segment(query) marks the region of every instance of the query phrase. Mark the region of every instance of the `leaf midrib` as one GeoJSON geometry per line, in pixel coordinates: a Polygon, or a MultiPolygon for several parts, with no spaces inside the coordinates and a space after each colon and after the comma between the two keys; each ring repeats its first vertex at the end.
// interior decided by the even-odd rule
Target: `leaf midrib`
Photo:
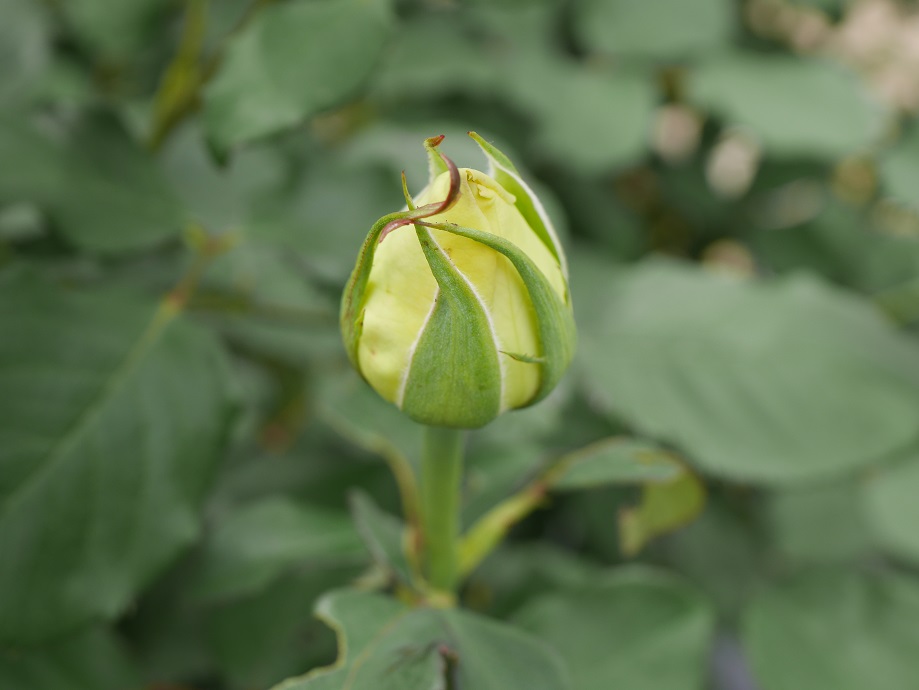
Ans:
{"type": "Polygon", "coordinates": [[[165,328],[179,312],[175,307],[164,301],[155,310],[151,318],[136,340],[127,351],[123,358],[107,377],[96,393],[52,447],[47,451],[39,462],[40,466],[17,488],[12,493],[0,511],[0,526],[3,518],[28,496],[32,487],[37,484],[67,456],[67,452],[82,434],[95,420],[108,402],[122,386],[136,369],[146,353],[152,348],[165,328]]]}

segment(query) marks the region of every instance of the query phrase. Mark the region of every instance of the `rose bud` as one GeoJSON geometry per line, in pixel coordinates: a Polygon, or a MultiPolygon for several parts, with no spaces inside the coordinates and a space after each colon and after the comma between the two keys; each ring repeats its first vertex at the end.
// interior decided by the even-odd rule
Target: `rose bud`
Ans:
{"type": "Polygon", "coordinates": [[[489,161],[489,174],[456,166],[436,150],[443,136],[426,140],[432,176],[426,188],[413,200],[402,183],[408,209],[382,217],[370,230],[342,299],[341,324],[349,359],[368,383],[382,396],[421,424],[472,429],[486,424],[503,412],[538,402],[554,388],[572,359],[576,337],[563,250],[544,208],[505,155],[471,132],[489,161]]]}

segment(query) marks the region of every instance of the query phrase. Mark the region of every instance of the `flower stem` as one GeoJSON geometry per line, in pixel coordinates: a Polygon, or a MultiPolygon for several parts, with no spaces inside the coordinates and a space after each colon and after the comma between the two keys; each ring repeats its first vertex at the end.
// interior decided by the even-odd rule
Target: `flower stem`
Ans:
{"type": "Polygon", "coordinates": [[[427,426],[424,440],[421,485],[423,520],[424,550],[429,582],[434,589],[452,594],[457,586],[458,572],[458,551],[460,492],[463,464],[463,435],[459,430],[427,426]]]}

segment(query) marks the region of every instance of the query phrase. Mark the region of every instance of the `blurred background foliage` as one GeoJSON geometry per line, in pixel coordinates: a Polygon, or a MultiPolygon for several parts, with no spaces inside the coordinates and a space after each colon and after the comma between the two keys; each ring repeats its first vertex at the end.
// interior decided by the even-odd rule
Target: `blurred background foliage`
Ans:
{"type": "Polygon", "coordinates": [[[464,596],[468,608],[514,624],[547,642],[574,670],[573,689],[910,690],[919,678],[919,133],[919,9],[914,2],[859,0],[0,0],[0,688],[12,690],[238,690],[262,688],[335,658],[335,636],[309,613],[320,592],[398,568],[398,493],[384,461],[415,456],[418,430],[357,383],[346,364],[337,329],[338,297],[371,222],[401,206],[400,170],[416,192],[427,178],[422,138],[446,133],[445,152],[464,167],[485,164],[465,132],[473,128],[503,148],[526,171],[567,239],[581,344],[574,372],[544,405],[508,416],[472,436],[464,513],[468,524],[521,485],[548,459],[611,436],[628,436],[642,452],[674,451],[685,465],[679,482],[638,486],[588,472],[572,479],[475,573],[464,596]]]}

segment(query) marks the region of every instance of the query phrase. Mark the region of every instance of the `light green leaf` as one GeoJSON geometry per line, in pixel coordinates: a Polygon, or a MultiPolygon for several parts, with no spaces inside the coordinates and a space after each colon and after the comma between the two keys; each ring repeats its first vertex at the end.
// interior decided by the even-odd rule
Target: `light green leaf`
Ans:
{"type": "Polygon", "coordinates": [[[45,8],[32,0],[0,0],[0,14],[3,18],[0,28],[0,61],[3,65],[3,73],[0,77],[0,103],[8,103],[27,94],[50,61],[51,49],[51,32],[45,8]]]}
{"type": "Polygon", "coordinates": [[[578,490],[614,484],[633,484],[646,482],[667,483],[680,477],[685,471],[672,454],[653,443],[644,440],[621,437],[613,437],[595,443],[561,457],[555,464],[559,469],[550,482],[553,491],[578,490]]]}
{"type": "MultiPolygon", "coordinates": [[[[412,98],[424,100],[453,94],[488,95],[495,92],[499,77],[493,58],[484,42],[475,40],[464,32],[455,30],[456,18],[444,12],[420,14],[419,19],[409,20],[400,26],[398,38],[384,55],[379,70],[370,89],[370,96],[387,103],[398,104],[412,98]],[[427,51],[424,61],[418,59],[418,46],[430,43],[435,36],[438,49],[427,51]]],[[[432,130],[421,137],[435,135],[432,130]]],[[[411,143],[417,143],[418,136],[411,143]]]]}
{"type": "Polygon", "coordinates": [[[228,516],[206,542],[198,559],[199,569],[191,584],[196,597],[203,599],[223,599],[257,592],[293,568],[324,569],[364,561],[360,540],[347,514],[298,503],[285,497],[275,496],[247,505],[228,516]]]}
{"type": "Polygon", "coordinates": [[[201,127],[195,123],[179,127],[171,133],[158,154],[158,162],[175,193],[181,198],[188,217],[201,225],[211,233],[235,232],[247,236],[252,227],[261,221],[261,201],[263,206],[276,203],[277,190],[286,184],[285,175],[289,172],[280,153],[265,146],[254,145],[236,154],[221,168],[215,164],[206,147],[201,127]]]}
{"type": "Polygon", "coordinates": [[[565,670],[557,656],[543,644],[516,628],[461,610],[419,608],[413,609],[381,595],[354,591],[339,591],[323,597],[317,608],[318,615],[338,632],[341,657],[333,668],[319,670],[276,686],[276,690],[445,690],[449,687],[472,688],[479,690],[567,690],[565,670]]]}
{"type": "Polygon", "coordinates": [[[123,690],[142,686],[139,674],[119,641],[109,632],[100,628],[90,628],[37,648],[0,650],[0,687],[12,690],[123,690]]]}
{"type": "Polygon", "coordinates": [[[890,313],[907,318],[916,311],[915,298],[905,300],[903,304],[897,294],[903,285],[919,276],[919,243],[915,238],[874,231],[865,225],[865,219],[859,214],[854,214],[849,206],[837,202],[828,204],[824,212],[807,223],[751,233],[752,247],[771,269],[784,273],[804,270],[819,273],[831,281],[844,284],[870,295],[890,313]]]}
{"type": "Polygon", "coordinates": [[[698,66],[690,76],[689,93],[693,101],[724,117],[727,124],[746,128],[762,143],[769,154],[788,157],[836,158],[861,151],[876,141],[882,131],[885,121],[883,110],[869,95],[857,77],[838,65],[806,58],[748,53],[725,53],[698,66]]]}
{"type": "Polygon", "coordinates": [[[535,130],[532,146],[537,158],[547,158],[577,172],[596,174],[635,163],[646,153],[649,136],[649,125],[657,99],[655,87],[650,75],[621,68],[614,71],[584,66],[541,54],[517,56],[506,68],[505,96],[534,120],[535,130]]]}
{"type": "Polygon", "coordinates": [[[626,688],[630,690],[701,690],[704,686],[708,653],[714,630],[714,613],[709,603],[687,584],[665,573],[642,569],[627,569],[596,580],[593,584],[541,596],[522,609],[514,618],[518,624],[537,635],[557,651],[567,663],[572,675],[571,690],[597,690],[601,688],[626,688]]]}
{"type": "Polygon", "coordinates": [[[686,471],[675,480],[662,484],[650,483],[643,486],[641,501],[637,507],[623,509],[619,516],[619,529],[621,548],[625,555],[632,556],[638,553],[652,540],[686,525],[698,516],[705,504],[705,487],[697,477],[686,471]]]}
{"type": "Polygon", "coordinates": [[[744,643],[756,679],[762,690],[866,690],[903,690],[912,686],[919,675],[919,628],[915,623],[919,616],[919,584],[915,579],[891,574],[870,575],[853,572],[826,570],[806,573],[763,591],[751,604],[744,618],[744,643]]]}
{"type": "Polygon", "coordinates": [[[574,29],[582,44],[590,50],[620,57],[639,58],[654,60],[674,60],[711,51],[727,43],[733,32],[736,9],[728,0],[645,0],[638,2],[627,0],[580,0],[575,4],[574,29]]]}
{"type": "Polygon", "coordinates": [[[919,462],[911,452],[911,457],[907,460],[886,466],[870,476],[863,486],[863,508],[871,531],[879,543],[892,554],[919,564],[919,479],[919,462]]]}
{"type": "Polygon", "coordinates": [[[0,160],[18,161],[18,165],[5,165],[0,168],[0,205],[15,202],[32,202],[46,212],[68,240],[82,249],[106,254],[147,249],[177,236],[184,223],[182,207],[149,156],[130,140],[119,124],[106,116],[82,120],[68,132],[47,132],[30,123],[9,118],[0,119],[0,160]]]}
{"type": "Polygon", "coordinates": [[[204,118],[211,142],[223,152],[237,144],[279,131],[340,103],[352,95],[371,73],[391,30],[390,12],[385,0],[315,0],[311,2],[282,3],[264,8],[230,44],[221,70],[206,90],[204,118]]]}
{"type": "Polygon", "coordinates": [[[199,534],[198,507],[220,454],[231,407],[231,385],[224,353],[213,339],[174,313],[120,292],[72,293],[29,279],[5,283],[0,293],[0,453],[0,550],[17,556],[0,560],[0,640],[36,640],[59,634],[91,619],[113,617],[123,611],[144,585],[199,534]]]}
{"type": "MultiPolygon", "coordinates": [[[[804,276],[769,282],[741,281],[679,264],[653,261],[580,286],[587,292],[605,294],[605,305],[593,300],[594,312],[581,315],[581,369],[584,386],[603,408],[634,425],[643,434],[666,439],[680,446],[694,463],[719,476],[762,482],[791,482],[834,476],[878,460],[916,440],[915,411],[919,402],[919,352],[914,342],[897,332],[869,303],[804,276]]],[[[579,287],[574,273],[575,305],[579,287]]]]}

